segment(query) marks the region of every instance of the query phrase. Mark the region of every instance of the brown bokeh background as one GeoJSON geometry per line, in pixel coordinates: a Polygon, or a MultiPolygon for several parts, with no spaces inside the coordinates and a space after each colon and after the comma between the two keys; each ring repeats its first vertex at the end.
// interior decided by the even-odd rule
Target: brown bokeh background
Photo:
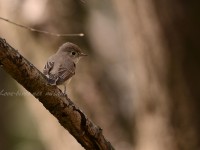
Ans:
{"type": "MultiPolygon", "coordinates": [[[[105,1],[89,0],[61,0],[57,1],[49,0],[0,0],[0,16],[30,27],[56,33],[84,33],[85,37],[57,37],[29,31],[0,20],[0,36],[6,40],[41,71],[48,57],[54,53],[62,43],[68,41],[79,45],[89,56],[81,60],[77,67],[76,73],[67,89],[68,95],[93,121],[103,129],[103,133],[116,149],[123,150],[200,150],[200,91],[200,46],[199,41],[200,11],[198,1],[162,0],[128,0],[124,1],[114,0],[105,1]]],[[[80,145],[36,99],[0,68],[0,150],[64,150],[68,149],[79,150],[83,149],[80,145]]]]}

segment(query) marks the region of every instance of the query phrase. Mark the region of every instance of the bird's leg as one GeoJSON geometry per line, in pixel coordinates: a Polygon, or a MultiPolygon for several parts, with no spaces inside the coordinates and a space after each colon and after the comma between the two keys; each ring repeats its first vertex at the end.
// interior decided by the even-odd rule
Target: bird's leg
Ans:
{"type": "Polygon", "coordinates": [[[64,83],[64,95],[66,95],[66,85],[64,83]]]}

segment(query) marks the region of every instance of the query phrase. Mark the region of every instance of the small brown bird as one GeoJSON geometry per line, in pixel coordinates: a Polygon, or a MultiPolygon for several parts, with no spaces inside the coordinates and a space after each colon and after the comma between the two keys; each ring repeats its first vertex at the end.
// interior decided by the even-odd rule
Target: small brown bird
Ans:
{"type": "Polygon", "coordinates": [[[68,42],[66,42],[61,46],[55,54],[50,57],[49,58],[43,70],[44,75],[48,78],[48,83],[52,85],[64,85],[64,94],[66,94],[66,86],[69,82],[72,76],[76,74],[75,73],[76,65],[82,56],[87,56],[86,54],[82,53],[81,49],[76,45],[72,43],[68,42]]]}

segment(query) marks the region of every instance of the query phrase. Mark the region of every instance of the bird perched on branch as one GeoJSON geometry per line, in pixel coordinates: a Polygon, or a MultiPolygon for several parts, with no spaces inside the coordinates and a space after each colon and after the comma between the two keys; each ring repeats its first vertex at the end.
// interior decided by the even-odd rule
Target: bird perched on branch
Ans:
{"type": "Polygon", "coordinates": [[[66,94],[66,86],[69,82],[72,76],[76,74],[75,73],[76,65],[82,56],[86,56],[88,55],[84,54],[78,46],[72,43],[68,42],[67,42],[60,46],[57,52],[49,58],[43,70],[44,75],[48,78],[48,83],[52,85],[64,85],[64,94],[66,94]]]}

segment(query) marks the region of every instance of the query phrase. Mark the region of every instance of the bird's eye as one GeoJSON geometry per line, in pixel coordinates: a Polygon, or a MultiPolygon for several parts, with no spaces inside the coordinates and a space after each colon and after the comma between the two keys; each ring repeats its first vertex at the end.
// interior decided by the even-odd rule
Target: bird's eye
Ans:
{"type": "Polygon", "coordinates": [[[76,52],[72,51],[71,53],[73,56],[76,55],[76,52]]]}

